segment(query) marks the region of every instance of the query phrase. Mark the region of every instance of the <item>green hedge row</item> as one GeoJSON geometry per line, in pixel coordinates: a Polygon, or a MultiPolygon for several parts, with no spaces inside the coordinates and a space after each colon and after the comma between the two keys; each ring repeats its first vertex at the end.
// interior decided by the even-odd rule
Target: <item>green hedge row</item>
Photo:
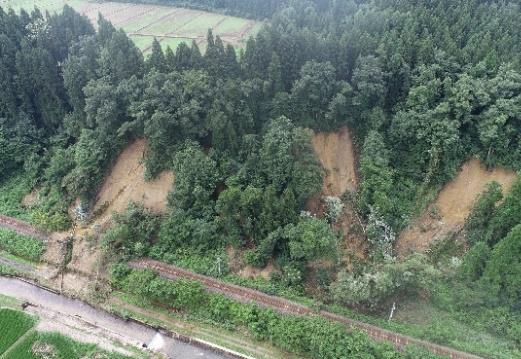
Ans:
{"type": "Polygon", "coordinates": [[[220,295],[206,292],[199,283],[183,280],[172,281],[162,278],[148,270],[131,270],[123,265],[115,265],[111,272],[112,283],[115,288],[139,297],[145,302],[151,302],[179,310],[222,327],[235,328],[245,328],[253,338],[268,341],[275,346],[286,351],[307,357],[324,359],[355,358],[428,358],[435,357],[415,349],[407,353],[398,353],[390,345],[373,343],[366,335],[356,330],[348,332],[342,324],[330,322],[323,318],[306,316],[283,315],[270,309],[261,308],[256,305],[237,302],[220,295]]]}
{"type": "Polygon", "coordinates": [[[39,261],[45,250],[45,244],[41,241],[35,238],[18,234],[11,230],[0,228],[0,249],[19,257],[34,261],[39,261]]]}

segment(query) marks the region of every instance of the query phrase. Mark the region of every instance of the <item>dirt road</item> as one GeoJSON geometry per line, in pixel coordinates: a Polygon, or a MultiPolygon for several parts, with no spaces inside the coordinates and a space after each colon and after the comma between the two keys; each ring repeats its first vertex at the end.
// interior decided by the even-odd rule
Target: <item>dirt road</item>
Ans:
{"type": "Polygon", "coordinates": [[[151,328],[134,322],[129,322],[92,307],[84,302],[67,298],[15,278],[0,277],[0,294],[15,298],[31,304],[26,310],[41,317],[38,329],[64,332],[68,335],[72,335],[74,339],[94,343],[105,349],[123,351],[114,348],[114,341],[125,345],[134,346],[145,344],[150,348],[171,358],[200,358],[217,359],[226,357],[207,350],[190,345],[151,328]]]}

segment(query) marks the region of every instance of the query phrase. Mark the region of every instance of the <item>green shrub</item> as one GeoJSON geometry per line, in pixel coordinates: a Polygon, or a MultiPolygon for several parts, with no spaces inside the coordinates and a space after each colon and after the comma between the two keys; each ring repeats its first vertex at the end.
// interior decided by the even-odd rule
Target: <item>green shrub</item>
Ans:
{"type": "Polygon", "coordinates": [[[268,309],[264,309],[252,304],[243,304],[227,298],[222,295],[205,292],[199,283],[179,280],[173,281],[160,278],[150,271],[138,270],[132,270],[123,278],[124,271],[120,268],[112,271],[119,277],[113,279],[123,291],[141,297],[145,296],[149,299],[166,306],[181,309],[204,320],[209,321],[221,326],[247,328],[249,334],[258,339],[268,340],[275,346],[299,355],[314,358],[390,358],[399,357],[395,352],[387,347],[375,345],[368,340],[365,334],[355,331],[348,331],[343,325],[330,322],[323,318],[287,315],[283,315],[268,309]]]}
{"type": "Polygon", "coordinates": [[[376,310],[381,308],[389,301],[396,300],[399,296],[404,295],[414,296],[422,290],[431,290],[433,282],[440,277],[440,272],[429,263],[425,256],[417,254],[411,256],[400,262],[391,262],[385,263],[379,267],[372,268],[372,271],[366,271],[359,275],[342,271],[338,274],[338,278],[331,286],[331,292],[335,301],[342,304],[351,306],[358,305],[369,309],[376,310]]]}
{"type": "Polygon", "coordinates": [[[28,211],[23,208],[21,204],[23,197],[31,191],[31,184],[28,178],[23,175],[13,175],[12,177],[0,183],[0,212],[1,214],[25,220],[29,219],[28,211]]]}
{"type": "Polygon", "coordinates": [[[471,282],[480,279],[485,269],[488,260],[491,254],[491,250],[485,242],[478,242],[466,253],[463,259],[462,265],[460,266],[459,271],[464,280],[471,282]]]}
{"type": "Polygon", "coordinates": [[[492,182],[487,185],[485,192],[481,193],[468,218],[465,224],[465,228],[467,239],[470,244],[475,244],[485,239],[485,233],[490,221],[493,216],[496,209],[496,204],[503,198],[501,186],[498,182],[492,182]]]}
{"type": "Polygon", "coordinates": [[[485,270],[484,278],[486,282],[490,284],[490,290],[505,302],[512,306],[515,310],[521,310],[521,223],[510,231],[507,236],[498,243],[492,251],[491,257],[485,270]]]}
{"type": "Polygon", "coordinates": [[[441,321],[434,321],[434,322],[425,327],[423,331],[423,337],[428,340],[440,344],[449,344],[451,340],[454,336],[450,328],[441,321]]]}
{"type": "Polygon", "coordinates": [[[43,242],[35,238],[18,234],[11,230],[0,228],[0,248],[16,256],[17,256],[34,261],[39,261],[45,250],[45,246],[43,242]]]}
{"type": "Polygon", "coordinates": [[[31,213],[31,222],[36,226],[50,232],[55,231],[61,231],[65,230],[70,227],[71,221],[67,213],[61,212],[50,212],[44,209],[37,209],[31,213]]]}
{"type": "Polygon", "coordinates": [[[104,252],[113,256],[115,252],[123,259],[128,259],[145,256],[148,254],[151,242],[156,238],[159,227],[159,217],[141,205],[134,203],[130,203],[124,213],[120,214],[115,214],[113,218],[115,223],[104,235],[102,240],[104,252]]]}

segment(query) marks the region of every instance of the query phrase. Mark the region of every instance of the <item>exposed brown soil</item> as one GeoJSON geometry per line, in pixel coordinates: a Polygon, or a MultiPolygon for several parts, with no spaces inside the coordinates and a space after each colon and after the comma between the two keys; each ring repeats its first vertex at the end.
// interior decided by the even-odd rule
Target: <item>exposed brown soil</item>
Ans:
{"type": "MultiPolygon", "coordinates": [[[[118,157],[114,165],[102,186],[95,201],[92,212],[97,215],[90,224],[76,223],[70,232],[62,232],[52,233],[48,237],[23,223],[14,221],[8,218],[4,219],[5,224],[25,233],[47,240],[46,251],[43,258],[45,262],[60,266],[66,265],[71,270],[98,276],[102,269],[102,256],[99,249],[100,236],[109,227],[113,212],[121,213],[126,210],[130,202],[140,203],[155,212],[160,213],[166,210],[167,196],[173,184],[174,177],[172,172],[162,172],[156,180],[148,182],[144,181],[144,166],[142,162],[146,145],[144,140],[137,140],[126,147],[118,157]],[[66,242],[68,238],[73,238],[72,251],[69,263],[65,263],[67,252],[66,242]]],[[[69,216],[74,217],[74,208],[78,205],[78,201],[69,208],[69,216]]],[[[0,226],[3,220],[0,215],[0,226]]]]}
{"type": "Polygon", "coordinates": [[[229,245],[226,250],[228,255],[228,266],[231,271],[236,274],[243,278],[252,279],[258,278],[260,277],[269,280],[272,274],[277,271],[275,266],[271,260],[264,268],[258,268],[245,264],[242,259],[243,253],[239,250],[229,245]]]}
{"type": "Polygon", "coordinates": [[[68,266],[79,271],[94,274],[98,274],[100,271],[101,261],[102,259],[98,244],[91,241],[96,241],[100,239],[89,233],[88,235],[75,235],[73,244],[71,261],[68,266]]]}
{"type": "MultiPolygon", "coordinates": [[[[317,156],[325,171],[325,175],[322,192],[308,200],[307,209],[314,215],[318,217],[323,217],[324,208],[324,204],[321,198],[324,196],[331,196],[340,197],[347,191],[355,191],[358,183],[356,167],[356,158],[352,138],[347,127],[342,127],[338,132],[316,133],[313,137],[313,147],[317,156]]],[[[367,247],[367,242],[353,209],[347,205],[344,209],[342,214],[335,224],[335,228],[343,233],[344,242],[343,246],[349,253],[359,258],[364,258],[367,247]]]]}
{"type": "Polygon", "coordinates": [[[143,175],[145,171],[143,161],[145,149],[145,141],[141,139],[129,144],[118,157],[110,173],[101,188],[96,198],[93,213],[102,212],[100,218],[110,217],[115,212],[121,213],[126,210],[130,202],[142,203],[145,207],[159,213],[166,211],[167,201],[167,196],[173,185],[174,177],[172,172],[165,171],[152,181],[146,182],[143,175]]]}
{"type": "Polygon", "coordinates": [[[166,209],[168,194],[172,187],[174,179],[173,173],[165,171],[152,181],[146,182],[144,178],[144,168],[143,159],[146,146],[145,140],[139,139],[130,144],[121,152],[99,191],[92,211],[96,216],[90,224],[84,225],[78,223],[74,230],[73,236],[74,238],[71,261],[68,266],[71,269],[90,274],[98,275],[102,269],[102,256],[99,249],[100,236],[109,226],[113,213],[123,213],[131,202],[139,203],[157,213],[163,213],[166,209]]]}
{"type": "Polygon", "coordinates": [[[46,246],[46,250],[43,256],[43,260],[54,265],[59,266],[63,264],[65,260],[66,254],[66,244],[67,240],[70,236],[70,232],[55,232],[50,235],[46,246]]]}
{"type": "Polygon", "coordinates": [[[40,190],[36,189],[31,192],[25,195],[21,202],[21,204],[23,207],[27,207],[29,208],[34,206],[38,203],[39,195],[39,191],[40,190]]]}
{"type": "Polygon", "coordinates": [[[339,197],[348,190],[354,190],[357,185],[355,158],[352,139],[347,127],[343,127],[338,132],[316,133],[313,137],[313,147],[325,171],[325,176],[323,188],[323,195],[339,197]]]}
{"type": "Polygon", "coordinates": [[[260,277],[266,280],[270,279],[273,272],[277,271],[273,263],[274,262],[271,262],[263,268],[257,268],[250,266],[245,266],[237,272],[238,275],[244,278],[251,279],[259,278],[260,277]]]}
{"type": "Polygon", "coordinates": [[[464,164],[457,176],[442,189],[434,203],[428,206],[422,215],[411,223],[400,235],[396,245],[396,251],[398,256],[402,257],[414,252],[424,252],[432,242],[462,228],[466,219],[470,213],[477,198],[482,193],[489,182],[495,181],[501,184],[504,192],[509,189],[516,177],[514,172],[498,168],[489,171],[476,159],[472,159],[464,164]]]}
{"type": "Polygon", "coordinates": [[[224,282],[217,279],[193,273],[180,268],[153,260],[140,260],[129,263],[132,268],[151,269],[157,272],[162,277],[175,280],[181,278],[200,282],[208,291],[219,293],[236,300],[248,303],[252,302],[264,307],[267,307],[283,313],[288,313],[296,315],[319,315],[333,321],[339,322],[352,328],[356,328],[367,333],[370,338],[380,341],[386,341],[391,343],[397,348],[401,350],[408,345],[415,345],[423,347],[434,353],[448,356],[455,359],[464,359],[471,358],[476,359],[479,357],[449,348],[434,344],[390,331],[368,324],[322,310],[317,312],[306,306],[286,299],[270,295],[251,289],[224,282]]]}
{"type": "Polygon", "coordinates": [[[344,258],[347,265],[351,264],[353,258],[363,259],[365,258],[369,248],[368,242],[364,233],[360,222],[357,217],[355,212],[349,205],[343,208],[343,212],[339,220],[335,224],[335,228],[343,233],[344,237],[344,243],[343,241],[344,248],[351,258],[344,258]]]}

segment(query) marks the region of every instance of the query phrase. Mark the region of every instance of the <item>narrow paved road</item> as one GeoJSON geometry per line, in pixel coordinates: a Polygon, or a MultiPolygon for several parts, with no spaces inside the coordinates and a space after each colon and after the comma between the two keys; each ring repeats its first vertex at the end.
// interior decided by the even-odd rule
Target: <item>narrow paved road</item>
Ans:
{"type": "Polygon", "coordinates": [[[235,300],[248,303],[254,303],[261,306],[268,307],[283,313],[298,315],[319,315],[330,320],[335,321],[364,332],[373,340],[390,342],[396,349],[400,350],[404,349],[407,345],[414,345],[422,347],[436,354],[446,356],[452,359],[480,359],[480,357],[472,354],[459,351],[455,349],[436,344],[385,329],[323,310],[317,313],[311,308],[296,302],[287,299],[266,294],[262,292],[248,288],[224,282],[218,279],[194,273],[178,267],[150,259],[143,259],[128,263],[131,267],[139,269],[149,269],[154,271],[164,278],[175,280],[181,278],[199,282],[209,291],[220,293],[235,300]]]}
{"type": "MultiPolygon", "coordinates": [[[[148,259],[130,262],[130,267],[152,269],[163,277],[174,280],[179,278],[183,278],[200,282],[207,290],[220,293],[239,301],[253,303],[274,309],[281,312],[299,315],[317,315],[312,309],[301,304],[282,298],[270,295],[248,288],[235,285],[218,280],[218,279],[197,274],[175,266],[148,259]]],[[[481,359],[478,356],[453,349],[445,346],[439,345],[399,333],[391,331],[322,310],[318,314],[330,320],[342,323],[348,326],[364,331],[371,339],[390,342],[398,351],[409,345],[416,345],[425,348],[433,353],[446,356],[452,359],[481,359]]],[[[0,215],[0,227],[7,227],[22,233],[26,231],[38,231],[28,224],[0,215]]]]}
{"type": "Polygon", "coordinates": [[[92,333],[102,333],[110,336],[114,339],[124,343],[136,345],[144,342],[149,348],[153,348],[171,358],[177,358],[190,359],[195,358],[220,359],[225,357],[204,349],[199,348],[172,338],[144,325],[126,321],[94,308],[82,301],[70,299],[48,291],[26,282],[14,278],[0,277],[0,294],[15,298],[22,301],[28,302],[45,312],[53,314],[53,319],[67,317],[69,319],[80,320],[92,327],[92,333]]]}

